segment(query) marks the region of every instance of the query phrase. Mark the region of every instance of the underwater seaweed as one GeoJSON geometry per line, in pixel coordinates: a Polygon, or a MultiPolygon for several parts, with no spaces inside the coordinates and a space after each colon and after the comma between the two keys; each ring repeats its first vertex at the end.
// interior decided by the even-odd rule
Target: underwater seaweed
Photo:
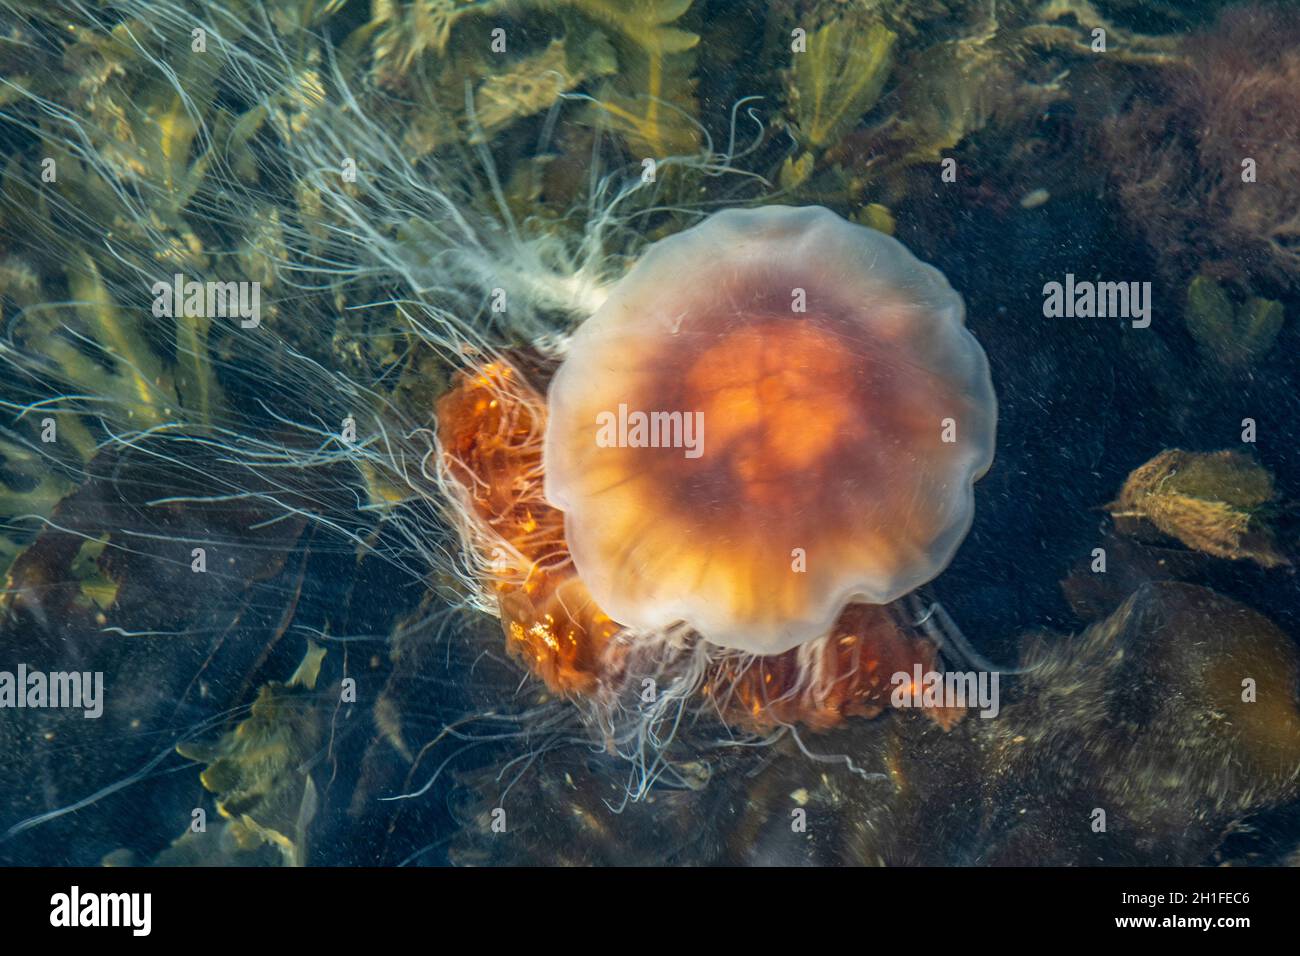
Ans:
{"type": "MultiPolygon", "coordinates": [[[[466,114],[463,86],[472,75],[483,79],[473,99],[486,97],[488,110],[501,110],[503,99],[514,104],[507,109],[517,117],[548,108],[584,80],[592,80],[588,121],[623,135],[630,149],[658,158],[696,149],[700,141],[693,90],[694,48],[700,37],[675,25],[688,12],[693,0],[473,0],[412,0],[406,3],[386,1],[375,5],[370,23],[357,31],[355,42],[372,39],[373,69],[381,87],[411,86],[408,75],[419,64],[429,63],[435,75],[431,88],[415,90],[438,115],[421,121],[445,141],[454,137],[454,122],[483,122],[481,117],[466,114]],[[556,32],[547,45],[499,70],[498,60],[517,55],[506,43],[501,21],[524,18],[534,12],[551,21],[556,32]],[[453,39],[454,33],[472,29],[475,39],[453,39]],[[562,54],[563,67],[546,60],[562,54]],[[526,74],[533,82],[519,84],[526,74]]],[[[528,21],[530,33],[538,25],[528,21]]]]}
{"type": "Polygon", "coordinates": [[[836,141],[875,104],[890,73],[895,34],[876,20],[844,17],[830,21],[817,29],[807,38],[808,50],[796,57],[791,79],[789,100],[794,109],[797,135],[810,147],[822,148],[836,141]]]}
{"type": "Polygon", "coordinates": [[[1186,321],[1188,329],[1207,360],[1229,372],[1240,372],[1258,363],[1272,348],[1285,322],[1285,311],[1281,302],[1252,295],[1239,304],[1233,302],[1220,283],[1206,275],[1198,275],[1189,285],[1187,294],[1186,321]]]}
{"type": "Polygon", "coordinates": [[[1144,519],[1192,549],[1231,560],[1251,560],[1268,569],[1291,563],[1278,551],[1265,517],[1277,504],[1273,476],[1243,453],[1231,451],[1197,454],[1174,449],[1165,451],[1136,470],[1128,477],[1116,501],[1107,507],[1116,522],[1130,524],[1136,519],[1144,519]]]}
{"type": "MultiPolygon", "coordinates": [[[[797,140],[808,137],[799,127],[812,119],[799,115],[830,94],[836,128],[821,149],[789,157],[778,176],[782,187],[799,196],[824,202],[850,199],[893,207],[925,194],[933,166],[945,160],[960,162],[964,169],[990,162],[989,151],[1003,152],[995,166],[1001,188],[1013,194],[1025,179],[1044,174],[1042,122],[1057,108],[1090,97],[1093,71],[1106,75],[1176,60],[1174,38],[1128,30],[1111,22],[1084,0],[1022,0],[1010,3],[883,3],[849,7],[833,3],[814,4],[812,16],[830,17],[820,30],[831,40],[842,30],[851,37],[866,32],[870,42],[846,41],[860,63],[842,75],[847,82],[833,82],[841,65],[832,57],[794,53],[789,98],[797,140]],[[1109,44],[1103,57],[1091,45],[1100,30],[1109,44]]],[[[1077,177],[1080,173],[1074,152],[1069,151],[1054,161],[1077,177]]],[[[816,50],[817,33],[808,36],[809,50],[816,50]]]]}
{"type": "Polygon", "coordinates": [[[1215,23],[1183,39],[1187,62],[1158,71],[1106,127],[1104,140],[1121,202],[1133,228],[1146,237],[1164,269],[1182,280],[1199,273],[1253,290],[1262,283],[1294,287],[1300,274],[1300,157],[1293,145],[1300,139],[1300,14],[1284,5],[1245,4],[1226,9],[1215,23]]]}
{"type": "MultiPolygon", "coordinates": [[[[199,778],[206,789],[216,794],[216,810],[229,822],[211,832],[207,839],[230,843],[246,852],[267,845],[282,853],[285,865],[303,865],[308,857],[307,833],[319,800],[310,770],[323,732],[315,708],[302,705],[295,695],[314,691],[325,650],[310,644],[308,652],[294,674],[283,684],[271,683],[263,687],[249,710],[249,716],[214,744],[188,742],[177,747],[181,756],[208,764],[199,778]]],[[[160,856],[159,865],[177,865],[189,851],[200,861],[205,854],[188,846],[195,833],[193,829],[160,856]]]]}

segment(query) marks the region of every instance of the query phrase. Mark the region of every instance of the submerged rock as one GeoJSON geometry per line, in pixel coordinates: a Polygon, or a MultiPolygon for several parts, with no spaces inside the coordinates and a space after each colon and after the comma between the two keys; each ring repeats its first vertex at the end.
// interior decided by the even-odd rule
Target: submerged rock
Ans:
{"type": "Polygon", "coordinates": [[[1039,637],[1027,643],[1018,698],[993,731],[998,744],[990,767],[996,839],[989,856],[998,862],[1186,865],[1207,862],[1228,829],[1247,815],[1295,799],[1300,768],[1300,713],[1296,712],[1300,657],[1292,640],[1261,614],[1205,588],[1175,582],[1142,586],[1108,618],[1073,638],[1039,637]],[[1104,810],[1105,831],[1093,832],[1092,816],[1104,810]]]}
{"type": "Polygon", "coordinates": [[[1215,863],[1223,840],[1249,817],[1293,802],[1300,791],[1300,654],[1292,640],[1261,614],[1205,588],[1174,582],[1142,586],[1109,617],[1073,637],[1042,634],[1027,639],[1016,688],[998,718],[966,720],[949,733],[911,714],[854,723],[822,735],[787,736],[771,747],[714,749],[709,771],[674,789],[660,789],[643,803],[625,803],[614,758],[553,754],[502,799],[496,775],[463,793],[462,829],[453,843],[452,859],[461,863],[783,864],[1190,865],[1215,863]],[[497,809],[505,827],[491,827],[497,809]]]}

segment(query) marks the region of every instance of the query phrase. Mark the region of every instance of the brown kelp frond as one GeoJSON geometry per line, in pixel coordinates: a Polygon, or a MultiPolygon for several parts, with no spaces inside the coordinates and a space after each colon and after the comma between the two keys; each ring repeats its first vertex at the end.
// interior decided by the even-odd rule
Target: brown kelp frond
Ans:
{"type": "Polygon", "coordinates": [[[1291,563],[1277,548],[1265,518],[1268,509],[1275,504],[1275,488],[1270,472],[1240,452],[1193,453],[1171,448],[1134,471],[1126,481],[1117,500],[1107,507],[1121,528],[1141,532],[1140,522],[1146,522],[1192,549],[1228,560],[1249,560],[1267,568],[1291,563]]]}
{"type": "Polygon", "coordinates": [[[796,50],[788,84],[788,97],[794,113],[796,133],[807,146],[817,149],[834,142],[855,125],[876,102],[890,73],[896,34],[873,18],[847,14],[824,24],[808,35],[806,51],[796,50]]]}
{"type": "Polygon", "coordinates": [[[1225,371],[1243,371],[1268,354],[1286,322],[1283,303],[1251,295],[1241,302],[1234,302],[1221,283],[1207,275],[1199,275],[1189,284],[1185,314],[1186,325],[1206,360],[1225,371]]]}

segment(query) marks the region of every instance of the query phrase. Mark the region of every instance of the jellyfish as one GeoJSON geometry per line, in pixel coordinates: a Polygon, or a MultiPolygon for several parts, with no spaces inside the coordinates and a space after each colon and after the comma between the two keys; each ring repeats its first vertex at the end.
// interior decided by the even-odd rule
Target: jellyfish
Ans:
{"type": "Polygon", "coordinates": [[[465,505],[473,551],[495,555],[491,579],[511,650],[555,690],[597,698],[631,684],[656,695],[667,678],[667,698],[704,697],[732,723],[760,730],[793,723],[825,729],[850,716],[879,714],[895,674],[936,666],[936,644],[912,634],[892,605],[941,573],[972,525],[974,483],[992,464],[997,405],[983,351],[964,324],[963,302],[937,270],[917,260],[900,242],[815,206],[725,210],[650,247],[571,337],[544,393],[512,364],[496,362],[466,376],[438,408],[448,490],[465,505]]]}

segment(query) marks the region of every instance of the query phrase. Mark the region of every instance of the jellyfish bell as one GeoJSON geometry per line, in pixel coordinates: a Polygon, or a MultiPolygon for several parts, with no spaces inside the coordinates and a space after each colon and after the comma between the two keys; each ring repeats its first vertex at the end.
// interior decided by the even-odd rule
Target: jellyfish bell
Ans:
{"type": "Polygon", "coordinates": [[[973,521],[973,483],[991,466],[997,407],[984,352],[964,325],[962,300],[941,275],[888,235],[848,222],[823,207],[770,207],[719,212],[693,228],[654,244],[575,333],[549,388],[543,466],[546,499],[561,511],[574,567],[595,603],[615,621],[639,631],[659,631],[683,624],[715,646],[760,655],[780,654],[828,635],[849,604],[886,605],[931,580],[949,563],[973,521]]]}

